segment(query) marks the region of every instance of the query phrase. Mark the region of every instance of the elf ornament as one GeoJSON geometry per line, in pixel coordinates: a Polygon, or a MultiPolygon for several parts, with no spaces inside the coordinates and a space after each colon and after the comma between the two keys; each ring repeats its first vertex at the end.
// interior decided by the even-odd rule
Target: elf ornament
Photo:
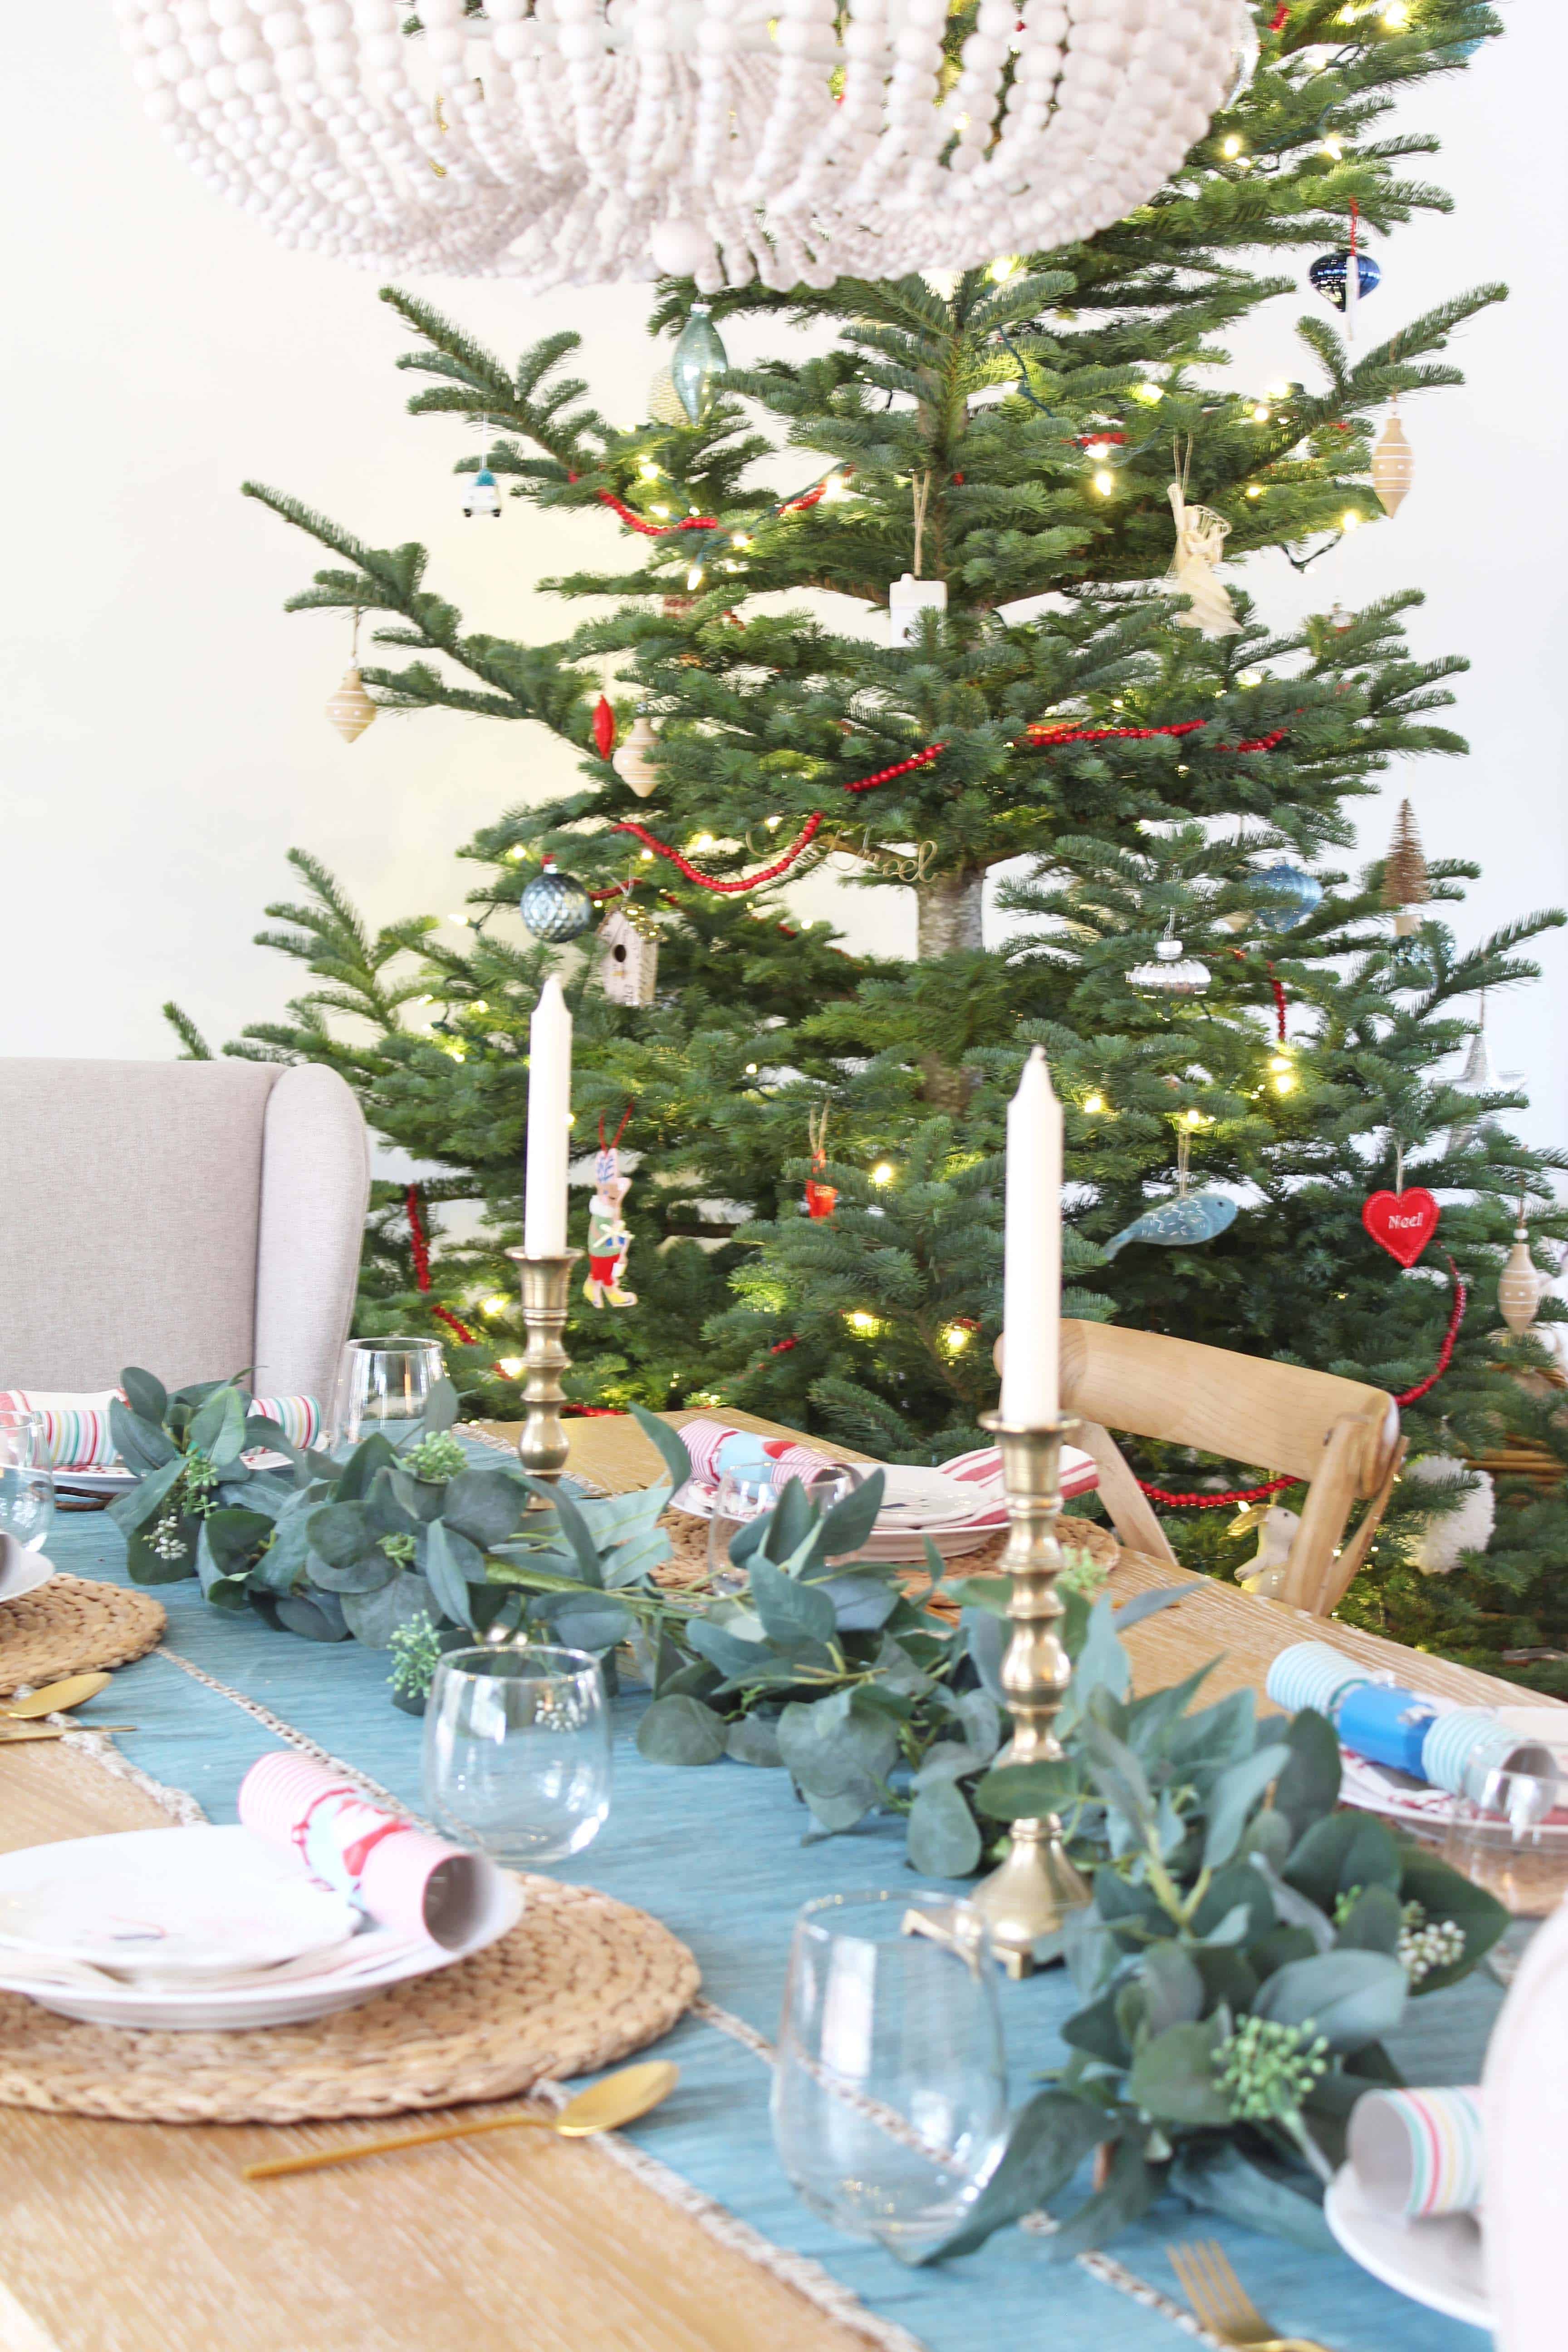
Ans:
{"type": "MultiPolygon", "coordinates": [[[[1451,1083],[1454,1091],[1479,1097],[1500,1091],[1500,1081],[1493,1068],[1485,1031],[1485,991],[1480,992],[1479,1025],[1473,1035],[1462,1070],[1451,1083]]],[[[1483,1136],[1496,1128],[1495,1117],[1489,1112],[1474,1121],[1456,1124],[1449,1132],[1447,1148],[1450,1153],[1472,1148],[1483,1136]]]]}
{"type": "Polygon", "coordinates": [[[599,1126],[600,1149],[595,1160],[595,1189],[589,1203],[588,1241],[589,1268],[583,1293],[595,1308],[635,1307],[637,1296],[625,1286],[624,1279],[631,1239],[622,1208],[631,1181],[619,1173],[617,1147],[630,1115],[629,1104],[612,1141],[605,1141],[603,1118],[599,1126]]]}

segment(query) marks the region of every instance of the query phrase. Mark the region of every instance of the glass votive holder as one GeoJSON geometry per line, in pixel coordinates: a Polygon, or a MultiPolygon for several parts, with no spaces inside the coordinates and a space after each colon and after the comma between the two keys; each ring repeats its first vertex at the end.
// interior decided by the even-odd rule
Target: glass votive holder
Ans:
{"type": "Polygon", "coordinates": [[[447,1834],[514,1867],[535,1867],[578,1853],[594,1840],[608,1813],[611,1786],[611,1727],[605,1676],[596,1659],[585,1651],[548,1645],[501,1643],[453,1651],[437,1664],[425,1716],[423,1783],[426,1811],[447,1834]]]}

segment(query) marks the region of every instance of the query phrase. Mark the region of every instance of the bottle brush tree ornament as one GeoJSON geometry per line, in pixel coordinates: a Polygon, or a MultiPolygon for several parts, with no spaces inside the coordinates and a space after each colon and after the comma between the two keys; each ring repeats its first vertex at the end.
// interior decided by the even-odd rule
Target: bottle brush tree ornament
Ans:
{"type": "Polygon", "coordinates": [[[1430,899],[1429,877],[1411,802],[1407,798],[1401,803],[1384,868],[1382,896],[1384,907],[1394,911],[1395,935],[1407,937],[1417,930],[1421,918],[1416,910],[1430,899]]]}
{"type": "Polygon", "coordinates": [[[1373,454],[1371,475],[1373,488],[1386,514],[1394,517],[1412,487],[1414,477],[1414,455],[1394,398],[1373,454]]]}

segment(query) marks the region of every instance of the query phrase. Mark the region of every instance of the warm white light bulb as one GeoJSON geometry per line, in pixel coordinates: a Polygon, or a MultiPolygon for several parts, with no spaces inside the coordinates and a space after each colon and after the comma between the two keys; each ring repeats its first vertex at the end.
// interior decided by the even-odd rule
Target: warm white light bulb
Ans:
{"type": "Polygon", "coordinates": [[[1244,142],[1238,134],[1231,133],[1222,142],[1222,152],[1225,157],[1233,160],[1240,155],[1243,150],[1244,142]]]}
{"type": "Polygon", "coordinates": [[[1107,469],[1101,468],[1093,475],[1093,487],[1102,496],[1109,496],[1114,488],[1114,475],[1107,469]]]}

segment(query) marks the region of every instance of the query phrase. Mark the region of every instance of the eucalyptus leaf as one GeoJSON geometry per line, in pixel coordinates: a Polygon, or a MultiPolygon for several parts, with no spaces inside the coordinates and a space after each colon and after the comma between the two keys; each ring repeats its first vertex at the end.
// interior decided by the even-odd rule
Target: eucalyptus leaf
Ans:
{"type": "Polygon", "coordinates": [[[1206,2000],[1204,1976],[1191,1954],[1175,1941],[1164,1941],[1150,1947],[1139,1963],[1139,1978],[1145,1992],[1147,2027],[1156,2036],[1173,2025],[1197,2021],[1206,2000]]]}
{"type": "Polygon", "coordinates": [[[505,1470],[477,1467],[464,1471],[447,1484],[439,1512],[444,1523],[468,1537],[483,1551],[516,1534],[529,1498],[521,1478],[505,1470]]]}
{"type": "Polygon", "coordinates": [[[178,1458],[178,1449],[161,1425],[143,1419],[128,1410],[119,1398],[112,1399],[110,1407],[110,1435],[116,1452],[128,1467],[143,1475],[178,1458]]]}
{"type": "Polygon", "coordinates": [[[308,1598],[301,1596],[278,1597],[272,1603],[279,1622],[287,1630],[306,1638],[324,1643],[338,1642],[351,1637],[341,1609],[335,1612],[331,1605],[336,1596],[322,1593],[308,1598]]]}
{"type": "Polygon", "coordinates": [[[1089,2104],[1052,2089],[1038,2092],[1011,2120],[1005,2154],[959,2230],[934,2248],[900,2259],[926,2264],[975,2251],[997,2230],[1040,2208],[1068,2184],[1107,2131],[1104,2117],[1089,2104]]]}
{"type": "Polygon", "coordinates": [[[1311,2027],[1337,2052],[1350,2052],[1381,2039],[1399,2024],[1405,2004],[1408,1982],[1398,1960],[1372,1950],[1340,1949],[1288,1964],[1263,1983],[1253,2004],[1254,2013],[1280,2023],[1311,2027]]]}
{"type": "Polygon", "coordinates": [[[1358,1895],[1336,1930],[1337,1948],[1361,1949],[1395,1956],[1403,1925],[1400,1897],[1386,1886],[1375,1885],[1364,1889],[1358,1895]]]}
{"type": "Polygon", "coordinates": [[[422,1568],[441,1612],[455,1622],[475,1630],[468,1595],[468,1580],[461,1569],[453,1545],[442,1522],[435,1521],[426,1529],[422,1568]]]}
{"type": "Polygon", "coordinates": [[[375,1542],[366,1506],[358,1502],[332,1503],[317,1509],[310,1518],[307,1530],[311,1549],[331,1567],[350,1568],[374,1550],[375,1542]]]}
{"type": "Polygon", "coordinates": [[[861,1549],[870,1535],[882,1505],[886,1483],[885,1473],[879,1469],[830,1507],[823,1518],[817,1533],[819,1554],[824,1561],[837,1560],[861,1549]]]}
{"type": "Polygon", "coordinates": [[[1323,2214],[1320,2193],[1307,2174],[1297,2188],[1247,2159],[1233,2144],[1207,2141],[1183,2145],[1169,2175],[1169,2186],[1194,2205],[1240,2224],[1284,2239],[1311,2252],[1331,2252],[1336,2245],[1323,2214]]]}
{"type": "Polygon", "coordinates": [[[700,1766],[714,1763],[726,1754],[728,1735],[721,1717],[694,1696],[679,1696],[655,1699],[645,1711],[637,1731],[637,1747],[648,1761],[668,1765],[700,1766]]]}
{"type": "Polygon", "coordinates": [[[356,1640],[372,1649],[388,1649],[393,1631],[422,1615],[434,1619],[439,1607],[426,1578],[404,1572],[374,1592],[341,1595],[341,1604],[347,1628],[356,1640]]]}
{"type": "Polygon", "coordinates": [[[1331,1722],[1314,1710],[1301,1709],[1290,1720],[1285,1735],[1291,1754],[1279,1778],[1273,1801],[1274,1810],[1287,1821],[1298,1840],[1317,1822],[1331,1814],[1338,1801],[1342,1779],[1340,1743],[1331,1722]]]}
{"type": "Polygon", "coordinates": [[[399,1450],[405,1450],[417,1442],[420,1436],[444,1433],[456,1425],[460,1414],[460,1404],[457,1389],[449,1379],[442,1377],[431,1385],[422,1414],[419,1433],[401,1442],[399,1450]]]}
{"type": "Polygon", "coordinates": [[[1289,1760],[1292,1751],[1283,1743],[1264,1748],[1222,1773],[1209,1792],[1207,1826],[1203,1856],[1204,1866],[1214,1871],[1230,1860],[1237,1849],[1249,1814],[1289,1760]]]}
{"type": "Polygon", "coordinates": [[[958,1789],[950,1782],[922,1789],[915,1797],[907,1822],[908,1856],[913,1870],[925,1876],[953,1879],[968,1876],[979,1867],[983,1843],[973,1815],[958,1789]]]}
{"type": "Polygon", "coordinates": [[[129,1493],[119,1496],[109,1506],[108,1516],[115,1526],[128,1538],[157,1517],[184,1475],[185,1464],[181,1454],[142,1478],[129,1493]]]}
{"type": "Polygon", "coordinates": [[[1131,2137],[1122,2137],[1116,2143],[1105,2183],[1069,2217],[1047,2243],[1052,2261],[1074,2260],[1079,2253],[1095,2248],[1141,2217],[1156,2200],[1163,2185],[1164,2172],[1145,2161],[1140,2145],[1131,2137]]]}
{"type": "Polygon", "coordinates": [[[551,1603],[551,1622],[561,1642],[565,1645],[595,1654],[613,1649],[628,1636],[637,1622],[625,1605],[606,1596],[579,1600],[564,1598],[551,1603]]]}
{"type": "Polygon", "coordinates": [[[162,1433],[169,1405],[169,1395],[163,1384],[151,1373],[138,1367],[125,1367],[121,1372],[120,1386],[130,1412],[151,1431],[162,1433]]]}
{"type": "Polygon", "coordinates": [[[760,1551],[752,1559],[751,1572],[751,1600],[770,1639],[787,1649],[806,1643],[830,1643],[837,1627],[834,1601],[823,1588],[803,1583],[785,1574],[760,1551]]]}
{"type": "Polygon", "coordinates": [[[782,1769],[784,1762],[775,1725],[758,1715],[748,1715],[729,1727],[725,1751],[733,1759],[751,1766],[765,1769],[782,1769]]]}
{"type": "Polygon", "coordinates": [[[672,1486],[678,1488],[689,1481],[693,1474],[690,1457],[679,1434],[670,1424],[638,1403],[632,1402],[627,1409],[645,1434],[657,1448],[668,1470],[672,1486]]]}
{"type": "Polygon", "coordinates": [[[1206,2021],[1176,2023],[1153,2035],[1135,2054],[1128,2076],[1128,2095],[1144,2110],[1162,2120],[1191,2126],[1225,2126],[1232,2120],[1228,2099],[1215,2078],[1214,2056],[1224,2036],[1217,2015],[1206,2021]]]}
{"type": "Polygon", "coordinates": [[[557,1484],[553,1487],[531,1477],[524,1481],[531,1491],[554,1511],[561,1533],[574,1557],[582,1582],[601,1588],[603,1580],[598,1550],[588,1523],[576,1501],[557,1484]]]}
{"type": "Polygon", "coordinates": [[[1384,1823],[1360,1812],[1345,1811],[1331,1815],[1311,1826],[1294,1847],[1283,1872],[1284,1878],[1327,1914],[1331,1914],[1338,1895],[1375,1884],[1398,1889],[1401,1876],[1401,1856],[1394,1836],[1384,1823]]]}

